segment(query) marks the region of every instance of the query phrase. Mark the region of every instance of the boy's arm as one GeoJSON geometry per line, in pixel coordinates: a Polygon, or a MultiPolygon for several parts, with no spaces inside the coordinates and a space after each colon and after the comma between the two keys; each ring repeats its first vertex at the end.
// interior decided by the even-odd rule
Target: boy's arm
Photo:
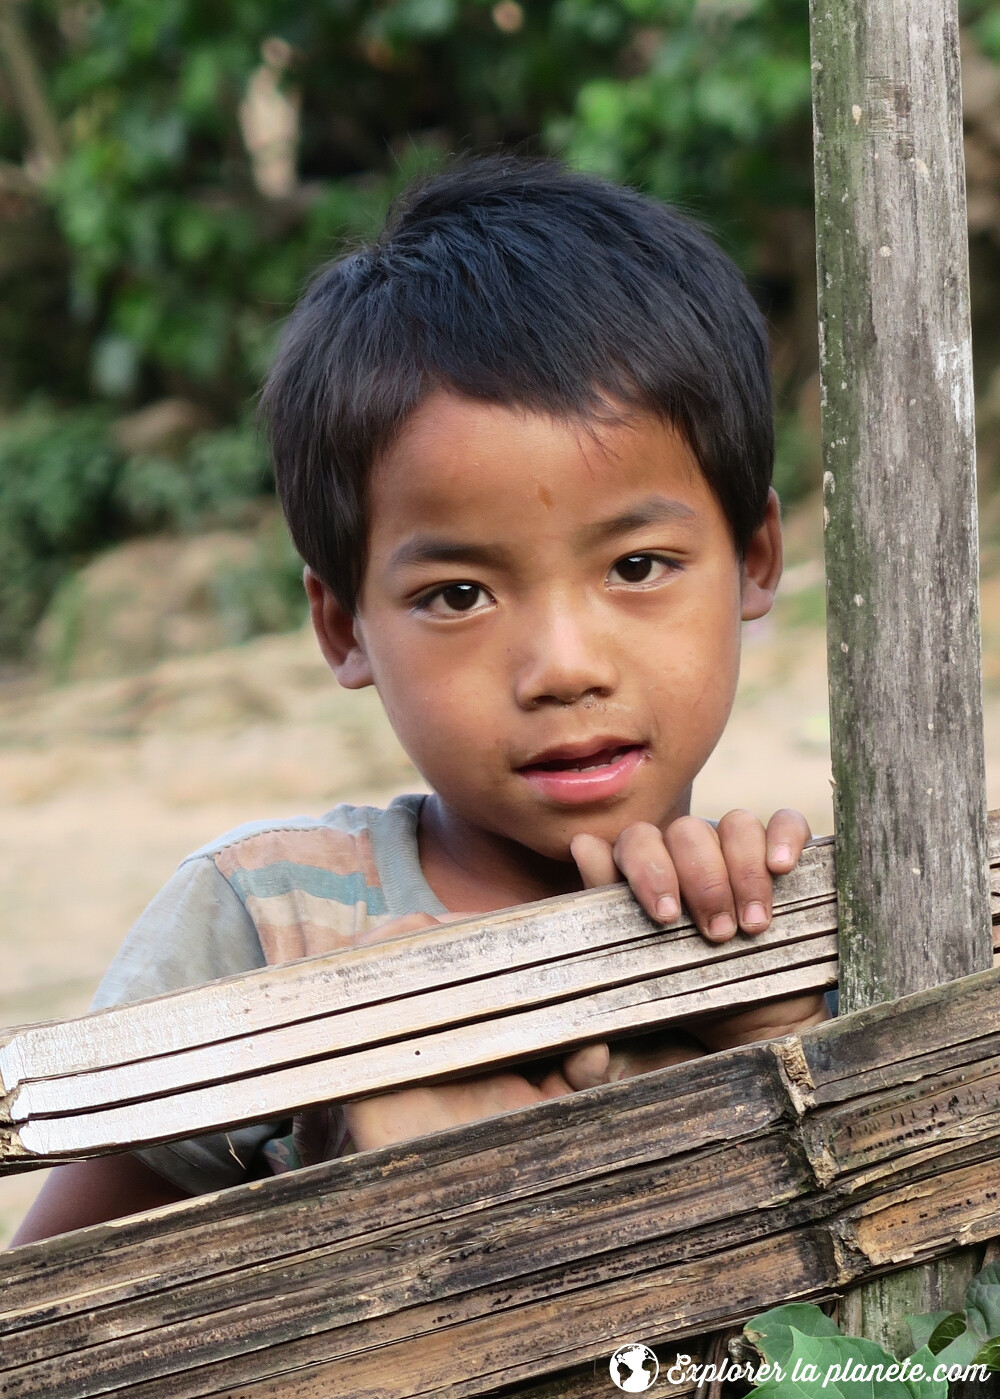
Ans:
{"type": "Polygon", "coordinates": [[[181,1190],[127,1152],[54,1167],[11,1241],[10,1248],[127,1215],[147,1210],[188,1198],[188,1192],[181,1190]]]}

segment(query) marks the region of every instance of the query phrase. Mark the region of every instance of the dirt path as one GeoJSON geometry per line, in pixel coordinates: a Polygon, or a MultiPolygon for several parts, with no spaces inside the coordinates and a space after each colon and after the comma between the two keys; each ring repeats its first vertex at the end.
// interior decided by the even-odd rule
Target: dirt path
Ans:
{"type": "MultiPolygon", "coordinates": [[[[258,640],[239,648],[163,664],[143,676],[45,690],[27,683],[0,685],[0,945],[4,974],[0,997],[0,1025],[81,1014],[131,922],[185,854],[235,824],[259,817],[321,811],[341,800],[384,802],[399,792],[423,786],[395,741],[373,692],[339,692],[305,633],[258,640]]],[[[790,626],[785,618],[748,628],[739,700],[729,728],[696,790],[696,811],[709,816],[742,804],[765,816],[782,804],[801,806],[818,834],[831,829],[823,635],[817,627],[790,626]]],[[[40,1173],[0,1180],[0,1243],[5,1242],[42,1181],[40,1173]]],[[[1000,805],[1000,699],[987,704],[990,805],[1000,805]]]]}

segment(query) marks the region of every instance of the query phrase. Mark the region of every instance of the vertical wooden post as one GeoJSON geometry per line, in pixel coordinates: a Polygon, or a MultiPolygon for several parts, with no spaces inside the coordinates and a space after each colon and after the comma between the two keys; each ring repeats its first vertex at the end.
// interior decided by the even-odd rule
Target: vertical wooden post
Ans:
{"type": "MultiPolygon", "coordinates": [[[[840,930],[841,1006],[846,1012],[991,966],[980,660],[973,400],[957,0],[810,0],[811,16],[831,722],[840,930]]],[[[902,1314],[939,1295],[953,1269],[920,1269],[861,1289],[846,1301],[848,1327],[896,1343],[902,1314]]]]}

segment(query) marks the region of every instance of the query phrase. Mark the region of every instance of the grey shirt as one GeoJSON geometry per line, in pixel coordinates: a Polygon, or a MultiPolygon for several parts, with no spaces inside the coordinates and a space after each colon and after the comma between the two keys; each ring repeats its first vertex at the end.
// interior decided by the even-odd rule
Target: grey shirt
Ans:
{"type": "MultiPolygon", "coordinates": [[[[416,832],[422,795],[397,797],[386,809],[341,805],[322,817],[253,823],[230,833],[186,859],[132,927],[94,995],[91,1010],[142,1000],[273,964],[350,945],[358,934],[394,916],[419,911],[440,915],[447,911],[431,890],[420,867],[416,832]]],[[[136,1157],[183,1190],[196,1194],[223,1188],[267,1172],[257,1153],[268,1139],[291,1132],[291,1120],[272,1120],[137,1150],[136,1157]]]]}

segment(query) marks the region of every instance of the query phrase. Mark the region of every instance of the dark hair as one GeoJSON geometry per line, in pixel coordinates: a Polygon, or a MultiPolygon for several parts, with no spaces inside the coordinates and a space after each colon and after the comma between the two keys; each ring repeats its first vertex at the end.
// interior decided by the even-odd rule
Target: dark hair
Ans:
{"type": "Polygon", "coordinates": [[[773,463],[773,430],[766,326],[737,268],[700,228],[674,210],[630,190],[552,163],[500,156],[465,160],[411,188],[396,202],[378,239],[322,269],[293,313],[263,393],[278,489],[295,545],[343,606],[354,613],[365,568],[367,483],[372,464],[426,394],[442,386],[474,399],[566,416],[594,417],[610,400],[660,415],[684,432],[730,524],[740,555],[763,518],[773,463]]]}

